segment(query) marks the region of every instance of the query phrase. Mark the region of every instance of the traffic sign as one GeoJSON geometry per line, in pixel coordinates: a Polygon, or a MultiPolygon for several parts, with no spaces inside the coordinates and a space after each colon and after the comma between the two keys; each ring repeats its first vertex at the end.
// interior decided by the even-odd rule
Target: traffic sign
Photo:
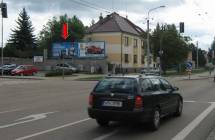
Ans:
{"type": "Polygon", "coordinates": [[[192,70],[192,62],[189,62],[189,60],[186,64],[186,69],[192,70]]]}

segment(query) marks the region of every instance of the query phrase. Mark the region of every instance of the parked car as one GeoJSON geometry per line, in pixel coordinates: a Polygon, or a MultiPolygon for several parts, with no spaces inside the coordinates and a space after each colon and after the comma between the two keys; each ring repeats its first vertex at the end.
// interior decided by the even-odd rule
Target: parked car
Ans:
{"type": "Polygon", "coordinates": [[[67,63],[63,64],[64,63],[58,63],[60,64],[56,64],[55,69],[58,70],[62,70],[63,69],[67,71],[78,72],[78,68],[72,65],[67,63]]]}
{"type": "Polygon", "coordinates": [[[38,72],[38,68],[32,65],[21,65],[19,66],[13,70],[11,71],[11,75],[33,75],[38,72]]]}
{"type": "Polygon", "coordinates": [[[0,68],[0,72],[4,71],[3,72],[3,74],[10,75],[12,70],[16,68],[16,64],[7,64],[1,67],[0,68]]]}
{"type": "Polygon", "coordinates": [[[141,74],[148,75],[152,75],[159,76],[161,73],[159,68],[150,67],[149,70],[146,68],[142,68],[141,70],[141,74]]]}
{"type": "Polygon", "coordinates": [[[183,99],[179,92],[177,87],[173,87],[170,83],[163,78],[158,76],[144,76],[109,76],[100,81],[95,87],[91,93],[89,97],[89,102],[88,113],[91,118],[96,119],[97,123],[101,126],[107,126],[110,121],[125,121],[143,123],[149,123],[153,130],[158,130],[160,123],[160,119],[165,116],[170,114],[174,114],[176,116],[180,116],[182,113],[183,103],[183,99]]]}

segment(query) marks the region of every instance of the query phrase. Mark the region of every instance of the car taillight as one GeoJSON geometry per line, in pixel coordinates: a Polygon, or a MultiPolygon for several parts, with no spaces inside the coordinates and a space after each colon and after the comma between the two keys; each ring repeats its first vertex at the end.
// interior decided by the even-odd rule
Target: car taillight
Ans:
{"type": "Polygon", "coordinates": [[[89,97],[89,107],[92,107],[93,105],[93,97],[92,93],[89,97]]]}
{"type": "Polygon", "coordinates": [[[136,96],[135,101],[135,109],[141,109],[143,104],[143,101],[141,96],[136,96]]]}

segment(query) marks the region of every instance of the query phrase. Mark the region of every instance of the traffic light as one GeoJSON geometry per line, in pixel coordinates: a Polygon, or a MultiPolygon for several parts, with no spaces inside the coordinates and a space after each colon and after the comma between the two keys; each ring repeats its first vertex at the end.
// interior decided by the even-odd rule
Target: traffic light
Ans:
{"type": "Polygon", "coordinates": [[[2,16],[3,18],[7,18],[8,17],[7,14],[7,4],[5,3],[1,3],[1,10],[2,16]]]}
{"type": "Polygon", "coordinates": [[[184,22],[180,22],[179,26],[180,24],[179,28],[180,26],[180,33],[184,33],[184,22]]]}

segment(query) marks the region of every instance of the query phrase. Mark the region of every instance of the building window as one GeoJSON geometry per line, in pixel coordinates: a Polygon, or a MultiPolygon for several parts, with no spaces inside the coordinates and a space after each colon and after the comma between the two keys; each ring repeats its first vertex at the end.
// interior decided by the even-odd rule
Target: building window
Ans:
{"type": "Polygon", "coordinates": [[[145,41],[141,40],[141,47],[144,48],[144,42],[145,41]]]}
{"type": "Polygon", "coordinates": [[[125,63],[129,63],[128,54],[124,54],[125,59],[125,63]]]}
{"type": "Polygon", "coordinates": [[[145,59],[144,55],[141,55],[141,63],[144,64],[145,63],[145,59]]]}
{"type": "Polygon", "coordinates": [[[134,60],[134,64],[138,63],[137,62],[137,55],[134,55],[134,59],[132,60],[134,60]]]}
{"type": "Polygon", "coordinates": [[[125,46],[128,46],[129,44],[129,39],[126,35],[124,41],[125,46]]]}
{"type": "Polygon", "coordinates": [[[137,47],[138,45],[137,39],[134,39],[134,47],[137,47]]]}

